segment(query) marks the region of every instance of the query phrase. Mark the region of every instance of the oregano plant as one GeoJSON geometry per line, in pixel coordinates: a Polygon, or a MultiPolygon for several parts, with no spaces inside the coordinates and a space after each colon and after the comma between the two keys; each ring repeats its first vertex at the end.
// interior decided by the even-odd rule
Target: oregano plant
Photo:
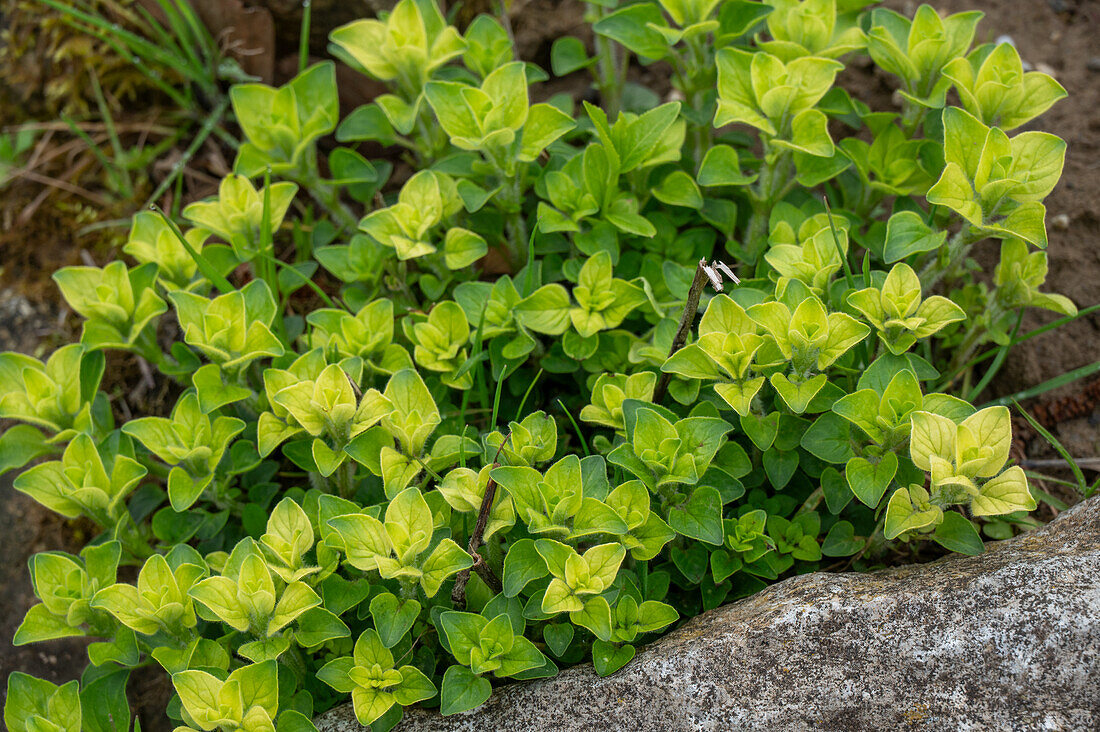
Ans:
{"type": "Polygon", "coordinates": [[[602,676],[629,664],[638,646],[692,616],[802,571],[868,568],[929,552],[981,553],[983,538],[1034,525],[1035,493],[1012,460],[1009,409],[976,403],[974,355],[1009,345],[1021,310],[1035,306],[1074,316],[1074,303],[1045,289],[1045,200],[1061,174],[1065,143],[1042,131],[1014,132],[1066,94],[1053,78],[1024,68],[1011,44],[975,45],[978,12],[944,16],[923,4],[911,19],[861,0],[601,0],[587,4],[595,47],[569,37],[554,42],[550,70],[594,84],[600,104],[547,93],[548,71],[516,55],[506,26],[487,14],[458,29],[431,0],[400,0],[391,11],[332,31],[331,55],[278,87],[246,82],[229,91],[241,135],[232,169],[211,197],[186,205],[177,221],[154,209],[136,214],[121,258],[102,266],[63,267],[53,277],[82,324],[81,338],[44,359],[0,353],[0,472],[17,471],[14,487],[63,517],[88,519],[98,532],[77,556],[48,550],[29,561],[37,598],[13,639],[17,645],[71,636],[92,638],[82,679],[59,686],[16,672],[8,678],[7,729],[121,729],[133,670],[162,669],[175,691],[166,712],[180,730],[303,731],[317,713],[349,700],[360,723],[386,731],[415,703],[453,714],[479,707],[499,684],[550,676],[563,666],[591,660],[602,676]],[[178,397],[159,414],[118,415],[100,382],[119,350],[145,359],[178,397]],[[864,56],[898,86],[898,106],[874,110],[839,84],[845,64],[864,56]],[[336,62],[386,87],[377,99],[339,116],[336,62]],[[635,85],[626,69],[662,63],[672,90],[635,85]],[[998,263],[986,274],[969,257],[979,249],[998,263]]]}

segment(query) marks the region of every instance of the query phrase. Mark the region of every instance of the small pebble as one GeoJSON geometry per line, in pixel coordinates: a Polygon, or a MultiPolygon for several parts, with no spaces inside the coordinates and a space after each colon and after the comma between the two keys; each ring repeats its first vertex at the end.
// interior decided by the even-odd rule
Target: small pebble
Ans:
{"type": "Polygon", "coordinates": [[[1067,6],[1065,0],[1048,0],[1048,5],[1054,13],[1059,13],[1066,12],[1067,6]]]}
{"type": "Polygon", "coordinates": [[[1058,230],[1065,230],[1069,228],[1070,220],[1068,215],[1063,213],[1052,217],[1051,222],[1052,228],[1058,230]]]}
{"type": "Polygon", "coordinates": [[[1047,64],[1041,62],[1035,63],[1035,70],[1039,71],[1052,77],[1056,77],[1056,73],[1053,67],[1047,64]]]}
{"type": "Polygon", "coordinates": [[[1090,58],[1087,63],[1087,68],[1091,71],[1100,72],[1100,56],[1096,56],[1090,58]]]}

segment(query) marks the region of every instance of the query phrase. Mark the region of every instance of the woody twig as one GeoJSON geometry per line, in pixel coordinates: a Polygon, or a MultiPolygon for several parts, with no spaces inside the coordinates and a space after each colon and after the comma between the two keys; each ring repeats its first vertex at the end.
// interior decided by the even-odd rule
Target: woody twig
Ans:
{"type": "MultiPolygon", "coordinates": [[[[695,319],[703,289],[708,282],[716,292],[722,292],[724,288],[723,281],[724,276],[736,284],[741,281],[726,264],[716,260],[708,264],[705,258],[699,261],[684,307],[675,336],[666,359],[669,358],[684,346],[695,319]]],[[[653,394],[653,404],[660,404],[664,399],[672,373],[662,372],[653,394]]]]}
{"type": "MultiPolygon", "coordinates": [[[[468,544],[468,552],[474,560],[472,567],[461,571],[457,576],[450,596],[455,604],[465,604],[465,592],[470,576],[471,570],[476,571],[489,588],[495,593],[499,593],[503,588],[501,581],[479,552],[483,537],[497,490],[497,483],[490,477],[487,483],[474,528],[468,544]]],[[[510,432],[502,441],[494,458],[493,468],[500,467],[499,458],[500,453],[510,436],[510,432]]]]}

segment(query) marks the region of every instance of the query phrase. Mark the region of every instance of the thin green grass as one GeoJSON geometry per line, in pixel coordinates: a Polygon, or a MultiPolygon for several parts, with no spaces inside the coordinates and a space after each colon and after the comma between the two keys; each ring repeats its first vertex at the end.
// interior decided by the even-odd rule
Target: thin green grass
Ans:
{"type": "Polygon", "coordinates": [[[1016,399],[1010,399],[1012,403],[1033,429],[1037,431],[1055,450],[1067,464],[1076,481],[1075,488],[1087,498],[1097,489],[1097,483],[1090,487],[1085,479],[1082,469],[1058,439],[1046,429],[1026,410],[1022,407],[1016,399]]]}

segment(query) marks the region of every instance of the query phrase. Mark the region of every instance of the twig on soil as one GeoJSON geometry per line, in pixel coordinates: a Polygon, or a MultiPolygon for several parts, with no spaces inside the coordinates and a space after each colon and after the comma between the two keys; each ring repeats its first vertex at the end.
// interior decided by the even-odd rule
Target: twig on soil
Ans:
{"type": "Polygon", "coordinates": [[[107,200],[97,194],[67,181],[40,175],[31,171],[23,171],[22,177],[40,184],[60,189],[73,194],[83,197],[91,202],[103,207],[109,206],[107,200]]]}

